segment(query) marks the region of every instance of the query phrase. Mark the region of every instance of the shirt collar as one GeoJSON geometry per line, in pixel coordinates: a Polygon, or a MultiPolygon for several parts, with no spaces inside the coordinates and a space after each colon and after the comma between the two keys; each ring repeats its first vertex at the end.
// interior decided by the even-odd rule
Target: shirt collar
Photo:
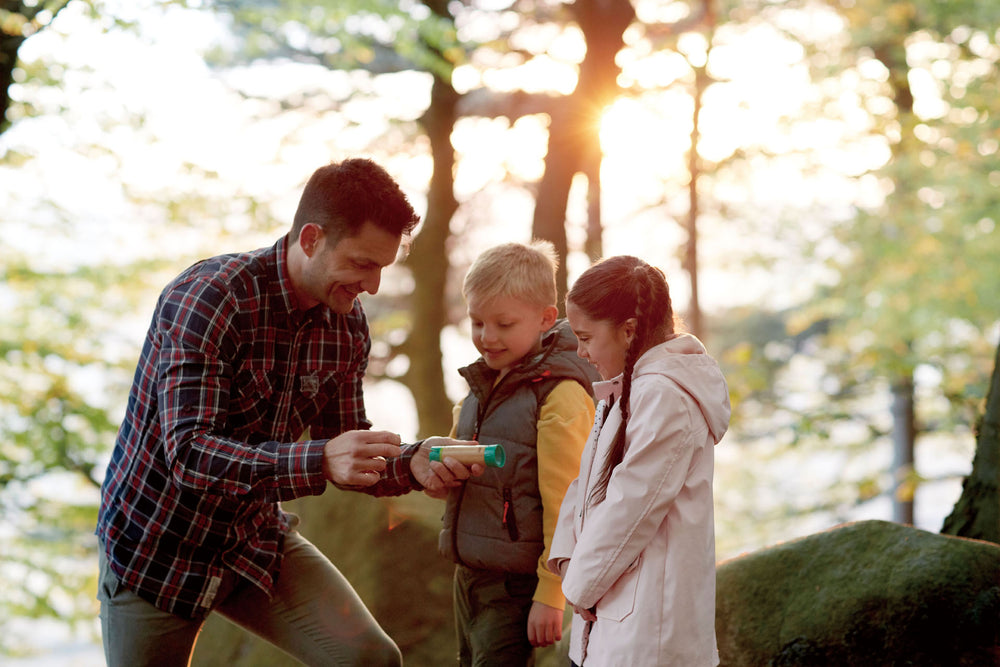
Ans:
{"type": "Polygon", "coordinates": [[[306,310],[297,307],[297,301],[289,270],[287,254],[289,246],[289,238],[287,234],[280,237],[275,245],[275,249],[278,278],[278,286],[288,319],[295,324],[300,324],[308,320],[315,320],[327,324],[332,323],[332,312],[328,307],[321,303],[306,310]]]}
{"type": "Polygon", "coordinates": [[[600,381],[593,383],[594,395],[597,400],[607,400],[612,398],[616,398],[620,395],[624,376],[620,374],[614,378],[604,381],[600,381]]]}

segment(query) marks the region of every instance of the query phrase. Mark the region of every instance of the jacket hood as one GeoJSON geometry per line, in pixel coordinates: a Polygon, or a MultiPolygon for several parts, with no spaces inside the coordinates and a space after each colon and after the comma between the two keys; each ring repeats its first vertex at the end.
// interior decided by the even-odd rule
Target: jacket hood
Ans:
{"type": "MultiPolygon", "coordinates": [[[[666,341],[646,351],[634,365],[633,382],[644,375],[657,374],[667,377],[679,386],[695,400],[705,419],[715,443],[719,442],[728,429],[731,411],[728,386],[718,364],[707,352],[701,341],[691,334],[681,333],[673,336],[666,341]]],[[[595,397],[599,400],[619,395],[623,378],[619,376],[610,380],[594,383],[595,397]]]]}

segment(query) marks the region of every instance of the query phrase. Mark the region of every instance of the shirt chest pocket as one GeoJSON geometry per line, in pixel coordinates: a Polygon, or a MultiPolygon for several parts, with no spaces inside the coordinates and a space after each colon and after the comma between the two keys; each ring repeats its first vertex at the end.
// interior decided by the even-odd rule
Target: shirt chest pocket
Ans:
{"type": "Polygon", "coordinates": [[[317,415],[328,410],[330,406],[336,405],[339,396],[347,375],[334,365],[303,373],[294,379],[295,385],[291,388],[294,396],[289,416],[289,425],[293,432],[297,433],[311,424],[317,415]]]}
{"type": "Polygon", "coordinates": [[[227,419],[231,426],[239,426],[258,423],[268,420],[273,409],[273,400],[276,390],[273,371],[273,365],[262,362],[251,362],[244,365],[235,375],[230,386],[230,401],[227,419]]]}

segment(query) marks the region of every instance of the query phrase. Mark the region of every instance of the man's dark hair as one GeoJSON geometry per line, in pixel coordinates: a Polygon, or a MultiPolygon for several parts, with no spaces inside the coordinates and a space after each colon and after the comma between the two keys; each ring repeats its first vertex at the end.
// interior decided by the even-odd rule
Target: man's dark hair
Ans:
{"type": "Polygon", "coordinates": [[[291,239],[297,239],[304,225],[311,223],[318,225],[335,241],[356,235],[365,222],[371,222],[383,230],[401,236],[408,235],[420,220],[396,182],[382,167],[367,158],[352,158],[317,169],[306,184],[298,205],[290,232],[291,239]]]}

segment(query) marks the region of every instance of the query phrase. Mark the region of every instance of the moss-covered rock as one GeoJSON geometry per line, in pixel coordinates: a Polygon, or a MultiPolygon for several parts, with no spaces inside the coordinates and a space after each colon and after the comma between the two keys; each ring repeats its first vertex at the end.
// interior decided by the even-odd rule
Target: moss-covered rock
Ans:
{"type": "Polygon", "coordinates": [[[717,632],[722,667],[917,666],[937,667],[958,666],[979,667],[1000,665],[1000,545],[945,536],[887,522],[865,520],[769,548],[719,564],[717,579],[717,632]]]}

